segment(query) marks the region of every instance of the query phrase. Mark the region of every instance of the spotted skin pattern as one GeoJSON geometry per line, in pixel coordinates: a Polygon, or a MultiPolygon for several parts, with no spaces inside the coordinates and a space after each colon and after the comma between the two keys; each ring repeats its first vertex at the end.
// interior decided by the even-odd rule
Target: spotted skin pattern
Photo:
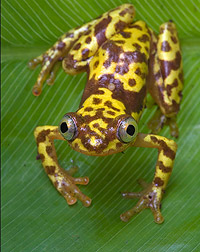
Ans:
{"type": "Polygon", "coordinates": [[[29,66],[33,68],[41,62],[42,68],[36,83],[33,88],[33,94],[37,96],[41,94],[43,84],[48,77],[47,84],[53,84],[56,72],[61,62],[65,71],[70,74],[76,74],[83,71],[88,72],[88,78],[78,111],[67,113],[63,118],[59,126],[41,126],[36,128],[34,133],[38,148],[39,155],[45,170],[55,187],[64,197],[69,205],[73,204],[79,199],[85,207],[91,205],[91,199],[83,194],[77,186],[78,184],[87,185],[90,180],[86,177],[74,179],[72,170],[66,171],[59,166],[53,140],[66,140],[73,149],[86,155],[103,156],[121,152],[132,146],[159,149],[154,178],[151,184],[139,181],[144,190],[138,193],[128,192],[121,193],[126,198],[139,198],[138,204],[120,216],[123,221],[127,221],[135,214],[146,208],[151,208],[156,223],[162,223],[164,219],[160,213],[161,199],[171,174],[176,153],[177,147],[174,141],[158,135],[138,133],[136,125],[139,121],[146,103],[146,95],[148,90],[160,109],[151,121],[149,125],[152,130],[158,131],[167,123],[170,127],[172,135],[177,136],[176,116],[179,110],[183,85],[182,62],[180,48],[175,24],[170,21],[160,26],[160,32],[158,36],[142,21],[133,22],[135,12],[132,4],[124,4],[106,13],[94,20],[65,34],[48,50],[43,54],[29,62],[29,66]],[[124,126],[126,131],[122,135],[124,126]],[[66,138],[65,133],[71,135],[66,138]]]}

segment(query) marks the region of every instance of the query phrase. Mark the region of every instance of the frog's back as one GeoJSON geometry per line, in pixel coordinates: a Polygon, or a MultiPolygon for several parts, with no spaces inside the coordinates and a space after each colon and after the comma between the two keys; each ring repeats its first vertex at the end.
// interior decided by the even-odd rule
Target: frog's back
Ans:
{"type": "Polygon", "coordinates": [[[90,62],[89,67],[88,80],[82,99],[81,104],[92,94],[100,94],[100,88],[108,88],[112,93],[112,98],[118,100],[124,104],[125,108],[125,113],[133,116],[138,121],[143,109],[146,92],[146,77],[148,73],[148,65],[150,42],[150,34],[146,24],[142,21],[137,21],[137,22],[127,27],[120,32],[111,37],[111,39],[106,41],[99,49],[90,62]]]}

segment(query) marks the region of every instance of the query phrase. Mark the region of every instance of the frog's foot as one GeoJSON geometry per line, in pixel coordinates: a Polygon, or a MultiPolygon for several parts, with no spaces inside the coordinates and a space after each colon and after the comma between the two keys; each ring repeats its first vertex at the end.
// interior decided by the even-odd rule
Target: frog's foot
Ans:
{"type": "Polygon", "coordinates": [[[178,126],[176,122],[176,116],[169,118],[167,118],[167,120],[166,124],[169,125],[170,129],[170,132],[171,136],[176,137],[174,138],[178,138],[179,134],[178,126]]]}
{"type": "Polygon", "coordinates": [[[58,56],[51,58],[49,53],[45,53],[29,61],[28,65],[30,69],[35,69],[37,65],[41,64],[42,66],[42,68],[36,82],[33,87],[32,92],[35,96],[39,96],[41,94],[42,90],[43,83],[47,80],[47,84],[49,85],[53,85],[55,80],[56,74],[58,70],[61,66],[62,57],[58,58],[58,56]]]}
{"type": "Polygon", "coordinates": [[[164,126],[165,125],[167,120],[166,116],[162,114],[160,110],[158,109],[153,116],[148,123],[148,128],[151,129],[151,133],[156,134],[158,134],[164,126]]]}
{"type": "Polygon", "coordinates": [[[50,72],[48,79],[46,81],[48,85],[53,85],[55,81],[56,75],[58,71],[61,67],[62,65],[62,61],[57,61],[54,65],[50,72]]]}
{"type": "Polygon", "coordinates": [[[158,109],[148,123],[148,128],[151,129],[151,133],[156,134],[158,134],[164,126],[164,125],[168,125],[170,128],[170,132],[171,136],[175,137],[176,138],[178,137],[179,133],[178,127],[176,121],[176,116],[170,117],[168,117],[161,112],[160,109],[158,109]]]}
{"type": "Polygon", "coordinates": [[[132,216],[142,211],[143,209],[150,208],[154,216],[154,219],[156,223],[161,224],[164,220],[164,219],[160,211],[161,203],[160,205],[161,198],[161,194],[160,190],[151,184],[148,184],[142,180],[139,181],[139,184],[145,189],[140,192],[124,192],[123,191],[122,196],[126,198],[140,198],[140,199],[136,205],[131,209],[124,213],[120,215],[121,220],[125,222],[129,221],[132,216]]]}
{"type": "Polygon", "coordinates": [[[72,205],[76,203],[78,199],[79,200],[80,200],[85,207],[87,207],[91,205],[91,200],[88,196],[84,195],[76,185],[87,185],[89,182],[89,178],[87,177],[81,177],[75,178],[71,176],[73,174],[78,170],[74,167],[72,167],[69,171],[63,170],[62,171],[62,176],[58,176],[56,179],[56,181],[55,185],[58,191],[63,195],[66,200],[68,204],[68,205],[72,205]]]}
{"type": "Polygon", "coordinates": [[[43,60],[43,55],[41,55],[32,59],[28,62],[28,67],[33,70],[34,69],[35,69],[37,65],[42,64],[43,60]]]}

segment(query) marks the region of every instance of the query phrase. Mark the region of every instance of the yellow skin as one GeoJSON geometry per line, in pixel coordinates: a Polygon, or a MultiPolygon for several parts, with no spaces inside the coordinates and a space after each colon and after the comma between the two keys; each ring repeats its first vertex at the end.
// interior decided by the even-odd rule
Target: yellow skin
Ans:
{"type": "Polygon", "coordinates": [[[41,62],[42,69],[34,86],[33,95],[40,95],[44,81],[50,76],[47,82],[53,84],[55,77],[55,73],[61,61],[65,71],[70,74],[76,74],[83,71],[87,71],[88,79],[79,108],[76,112],[67,113],[63,118],[58,126],[45,126],[37,127],[34,133],[38,148],[39,155],[45,170],[55,187],[63,196],[69,205],[73,204],[79,199],[85,207],[91,205],[91,199],[83,194],[78,188],[77,184],[87,185],[89,181],[88,177],[80,178],[73,178],[74,169],[67,171],[59,166],[53,141],[57,139],[66,140],[73,149],[87,155],[103,156],[121,152],[132,146],[139,147],[158,148],[158,156],[154,178],[151,184],[147,184],[143,181],[139,182],[145,189],[138,193],[122,193],[125,198],[140,198],[137,205],[120,216],[123,221],[127,221],[135,214],[146,208],[150,208],[153,213],[155,222],[160,223],[164,220],[160,211],[161,199],[171,174],[177,147],[174,141],[158,135],[138,133],[137,125],[145,105],[147,92],[148,90],[158,106],[158,110],[148,125],[154,133],[160,131],[164,124],[169,124],[173,136],[178,137],[178,129],[176,125],[176,116],[179,110],[181,98],[181,91],[183,86],[181,53],[175,25],[172,21],[161,25],[159,37],[142,21],[133,22],[134,14],[134,7],[130,4],[125,4],[104,14],[100,17],[76,29],[71,30],[60,38],[48,51],[28,63],[32,69],[41,62]]]}

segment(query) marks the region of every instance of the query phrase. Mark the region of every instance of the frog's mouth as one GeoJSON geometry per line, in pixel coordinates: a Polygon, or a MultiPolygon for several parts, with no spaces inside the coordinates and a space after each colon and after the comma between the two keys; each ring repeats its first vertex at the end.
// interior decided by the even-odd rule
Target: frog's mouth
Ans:
{"type": "Polygon", "coordinates": [[[129,144],[122,143],[117,139],[114,140],[107,143],[101,139],[95,139],[93,135],[92,137],[87,140],[83,142],[82,141],[80,138],[76,138],[74,141],[70,142],[69,143],[72,148],[76,151],[89,156],[102,156],[111,155],[115,153],[121,152],[128,148],[129,144]]]}

